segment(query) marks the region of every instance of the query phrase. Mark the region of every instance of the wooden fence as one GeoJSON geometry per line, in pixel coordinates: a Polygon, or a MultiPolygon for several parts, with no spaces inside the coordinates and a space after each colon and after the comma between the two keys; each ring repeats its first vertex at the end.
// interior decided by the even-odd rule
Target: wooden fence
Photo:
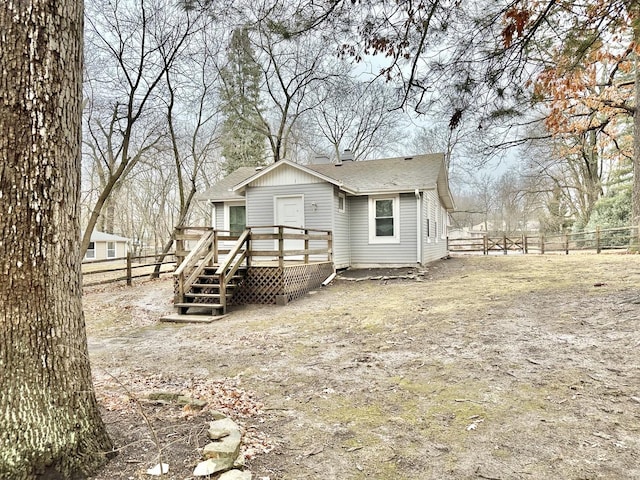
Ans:
{"type": "Polygon", "coordinates": [[[86,261],[82,263],[83,286],[91,286],[126,281],[126,284],[130,286],[134,278],[150,277],[154,275],[154,271],[158,265],[160,267],[159,274],[174,273],[176,261],[174,253],[169,253],[162,262],[157,261],[158,256],[154,255],[144,256],[133,256],[129,254],[125,257],[121,257],[103,260],[98,260],[86,261]]]}
{"type": "Polygon", "coordinates": [[[547,234],[543,233],[533,234],[516,234],[486,235],[473,238],[448,238],[449,253],[463,253],[502,254],[506,255],[510,252],[523,254],[534,253],[562,253],[567,254],[571,251],[586,251],[596,253],[612,250],[622,250],[636,253],[640,251],[640,227],[624,227],[620,228],[604,229],[597,228],[591,231],[571,232],[560,234],[547,234]]]}

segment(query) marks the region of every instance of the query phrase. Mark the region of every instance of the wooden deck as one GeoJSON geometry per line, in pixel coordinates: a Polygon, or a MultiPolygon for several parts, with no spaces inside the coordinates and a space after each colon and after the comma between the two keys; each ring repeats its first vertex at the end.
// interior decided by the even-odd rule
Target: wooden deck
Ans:
{"type": "Polygon", "coordinates": [[[330,231],[307,229],[280,225],[249,227],[239,235],[206,227],[183,227],[176,230],[176,255],[178,266],[174,274],[175,282],[174,303],[180,315],[204,314],[214,318],[225,314],[228,306],[248,303],[285,304],[320,286],[325,279],[335,272],[332,257],[332,235],[330,231]]]}

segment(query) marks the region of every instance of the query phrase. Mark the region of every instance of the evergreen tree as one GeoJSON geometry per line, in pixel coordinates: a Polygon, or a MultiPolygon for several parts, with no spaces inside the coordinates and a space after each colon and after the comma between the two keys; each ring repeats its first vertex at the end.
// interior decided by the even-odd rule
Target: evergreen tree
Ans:
{"type": "Polygon", "coordinates": [[[221,70],[223,85],[221,91],[222,107],[225,118],[222,127],[222,154],[225,160],[223,166],[224,172],[228,174],[242,166],[256,166],[263,165],[266,159],[265,150],[265,136],[254,127],[261,124],[260,107],[260,86],[261,70],[256,60],[247,29],[243,28],[234,30],[230,40],[227,65],[221,70]]]}
{"type": "Polygon", "coordinates": [[[612,173],[612,177],[609,183],[607,193],[596,203],[589,223],[587,229],[593,230],[598,226],[604,229],[631,226],[632,220],[631,216],[632,204],[632,168],[630,164],[624,164],[612,173]]]}

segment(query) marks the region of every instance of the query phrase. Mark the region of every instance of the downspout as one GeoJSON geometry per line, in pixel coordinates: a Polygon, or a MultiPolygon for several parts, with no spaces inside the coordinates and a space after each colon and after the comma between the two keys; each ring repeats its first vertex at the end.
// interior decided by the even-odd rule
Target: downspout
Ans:
{"type": "Polygon", "coordinates": [[[417,263],[421,265],[422,263],[422,230],[421,203],[420,201],[421,199],[419,190],[416,188],[414,193],[416,198],[416,205],[417,225],[417,229],[417,263]]]}

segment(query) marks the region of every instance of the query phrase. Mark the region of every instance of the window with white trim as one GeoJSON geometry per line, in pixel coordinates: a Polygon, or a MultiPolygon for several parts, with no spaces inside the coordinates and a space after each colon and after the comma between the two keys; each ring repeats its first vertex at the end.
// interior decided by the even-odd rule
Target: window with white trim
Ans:
{"type": "Polygon", "coordinates": [[[108,241],[107,244],[107,258],[115,258],[116,256],[116,243],[112,241],[108,241]]]}
{"type": "Polygon", "coordinates": [[[96,257],[95,242],[90,242],[87,250],[85,256],[86,259],[95,259],[96,257]]]}
{"type": "Polygon", "coordinates": [[[345,212],[346,202],[346,195],[343,193],[339,193],[338,196],[338,212],[343,213],[345,212]]]}
{"type": "Polygon", "coordinates": [[[394,196],[376,197],[370,197],[369,202],[369,237],[370,243],[399,243],[400,239],[399,234],[399,195],[394,196]]]}

